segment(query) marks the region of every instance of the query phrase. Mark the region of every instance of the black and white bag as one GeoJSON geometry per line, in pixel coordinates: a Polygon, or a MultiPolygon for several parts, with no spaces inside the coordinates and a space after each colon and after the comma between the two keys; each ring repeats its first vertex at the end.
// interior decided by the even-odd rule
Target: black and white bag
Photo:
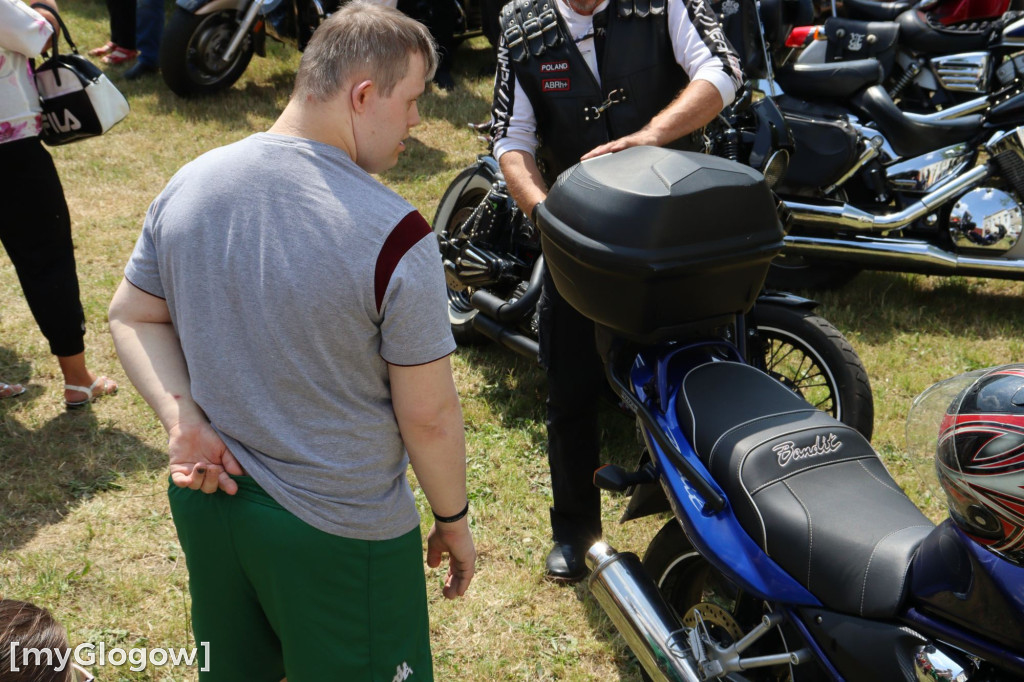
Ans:
{"type": "Polygon", "coordinates": [[[59,32],[54,32],[51,54],[41,65],[34,67],[35,81],[43,110],[42,141],[51,146],[61,145],[102,134],[126,117],[130,107],[124,96],[100,69],[79,54],[62,19],[51,7],[39,5],[55,15],[72,52],[60,55],[58,47],[59,32]]]}

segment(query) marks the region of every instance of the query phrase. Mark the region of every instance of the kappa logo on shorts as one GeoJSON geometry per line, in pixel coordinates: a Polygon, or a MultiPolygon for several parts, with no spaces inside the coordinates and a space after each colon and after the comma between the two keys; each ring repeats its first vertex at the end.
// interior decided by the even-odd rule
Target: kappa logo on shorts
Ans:
{"type": "Polygon", "coordinates": [[[546,79],[542,80],[542,92],[559,92],[568,91],[571,89],[570,78],[556,78],[554,79],[546,79]]]}
{"type": "Polygon", "coordinates": [[[396,673],[391,682],[403,682],[409,678],[413,674],[413,670],[410,667],[407,662],[403,662],[402,664],[396,667],[396,673]]]}
{"type": "Polygon", "coordinates": [[[562,61],[552,62],[545,62],[540,64],[540,70],[542,74],[557,73],[565,72],[569,71],[569,63],[566,59],[562,61]]]}

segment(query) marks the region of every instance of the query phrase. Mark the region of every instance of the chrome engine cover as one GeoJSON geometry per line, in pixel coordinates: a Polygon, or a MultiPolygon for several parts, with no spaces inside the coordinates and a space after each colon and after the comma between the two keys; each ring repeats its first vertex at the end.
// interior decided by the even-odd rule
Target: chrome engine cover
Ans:
{"type": "Polygon", "coordinates": [[[931,71],[946,90],[983,94],[987,94],[987,85],[990,66],[990,56],[988,52],[972,52],[931,58],[931,71]]]}
{"type": "Polygon", "coordinates": [[[976,250],[981,249],[1003,252],[1010,250],[1019,240],[1024,222],[1021,208],[1012,194],[1002,190],[988,187],[981,187],[968,192],[957,201],[951,212],[949,220],[949,230],[954,245],[959,248],[976,250]]]}
{"type": "Polygon", "coordinates": [[[924,155],[889,165],[886,170],[887,181],[895,190],[919,193],[927,193],[949,180],[959,175],[971,163],[973,151],[967,144],[959,144],[929,152],[924,155]]]}

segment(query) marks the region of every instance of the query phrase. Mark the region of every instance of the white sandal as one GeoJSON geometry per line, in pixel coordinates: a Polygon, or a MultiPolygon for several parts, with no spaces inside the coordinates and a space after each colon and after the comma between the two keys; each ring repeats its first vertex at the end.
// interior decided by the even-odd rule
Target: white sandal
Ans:
{"type": "Polygon", "coordinates": [[[9,384],[4,382],[0,382],[0,399],[11,398],[24,394],[27,388],[19,384],[9,384]]]}
{"type": "Polygon", "coordinates": [[[110,391],[105,391],[96,395],[95,398],[116,394],[118,387],[116,383],[108,377],[104,376],[99,376],[89,387],[66,384],[64,386],[65,391],[74,391],[86,394],[87,398],[82,401],[69,401],[65,400],[66,409],[76,409],[81,408],[91,403],[94,399],[94,392],[101,386],[105,390],[109,384],[113,384],[114,388],[110,391]]]}

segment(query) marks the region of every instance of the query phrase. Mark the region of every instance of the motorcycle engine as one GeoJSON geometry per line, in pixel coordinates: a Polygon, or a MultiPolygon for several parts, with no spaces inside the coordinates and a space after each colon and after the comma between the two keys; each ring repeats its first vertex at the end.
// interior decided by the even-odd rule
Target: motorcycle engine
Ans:
{"type": "Polygon", "coordinates": [[[949,219],[949,231],[954,245],[958,248],[975,250],[980,249],[1004,252],[1012,248],[1019,240],[1024,222],[1021,209],[1012,195],[1002,190],[988,187],[974,189],[960,198],[953,207],[949,219]]]}
{"type": "Polygon", "coordinates": [[[517,240],[528,239],[537,231],[521,214],[502,183],[496,183],[461,226],[449,237],[439,237],[443,256],[448,287],[460,291],[468,287],[485,287],[505,283],[518,283],[521,279],[518,272],[526,266],[514,254],[517,240]]]}

